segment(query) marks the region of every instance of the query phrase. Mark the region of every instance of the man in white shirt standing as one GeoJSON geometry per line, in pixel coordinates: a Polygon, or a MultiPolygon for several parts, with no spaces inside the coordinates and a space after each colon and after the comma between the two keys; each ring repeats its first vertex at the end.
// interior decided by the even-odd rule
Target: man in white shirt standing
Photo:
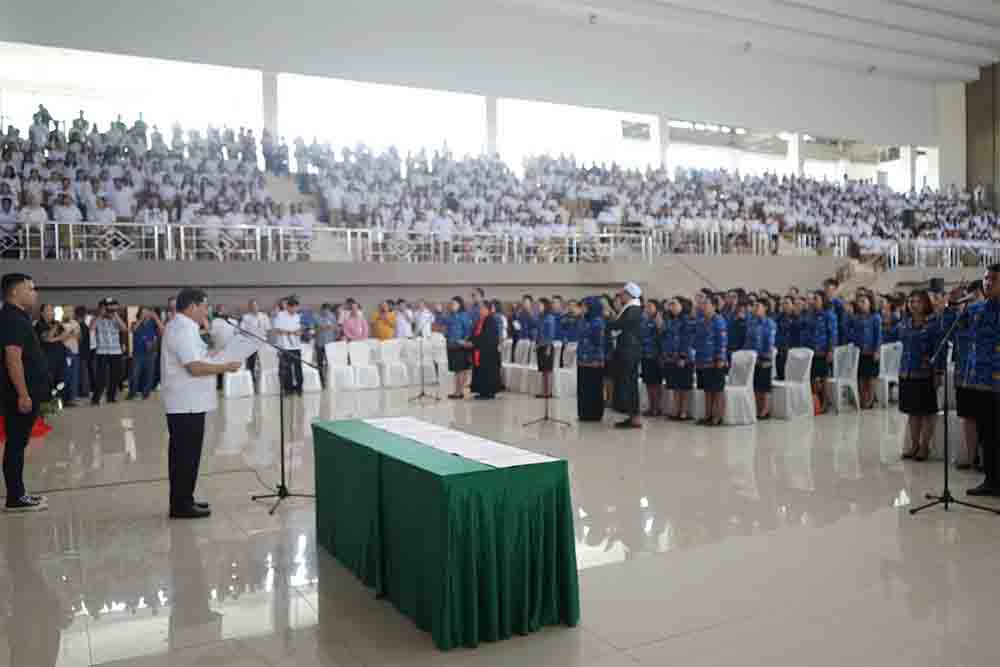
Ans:
{"type": "MultiPolygon", "coordinates": [[[[249,333],[266,340],[270,329],[270,318],[264,313],[260,311],[256,300],[249,300],[247,311],[242,316],[240,322],[240,328],[249,333]]],[[[258,354],[255,353],[246,360],[246,365],[252,376],[256,385],[256,376],[258,360],[258,354]]]]}
{"type": "Polygon", "coordinates": [[[275,335],[275,344],[287,353],[281,354],[279,368],[284,392],[302,395],[303,381],[301,355],[301,336],[303,332],[301,317],[298,312],[299,302],[295,297],[290,297],[285,302],[284,308],[277,313],[272,322],[272,331],[275,335]]]}
{"type": "Polygon", "coordinates": [[[240,369],[240,362],[214,363],[199,333],[199,328],[206,325],[209,309],[207,295],[201,290],[187,288],[180,291],[176,299],[177,314],[167,325],[163,336],[161,366],[162,385],[161,394],[165,408],[169,437],[168,461],[170,490],[170,518],[203,518],[211,515],[209,504],[195,501],[194,496],[204,437],[206,413],[216,410],[217,398],[215,376],[240,369]]]}

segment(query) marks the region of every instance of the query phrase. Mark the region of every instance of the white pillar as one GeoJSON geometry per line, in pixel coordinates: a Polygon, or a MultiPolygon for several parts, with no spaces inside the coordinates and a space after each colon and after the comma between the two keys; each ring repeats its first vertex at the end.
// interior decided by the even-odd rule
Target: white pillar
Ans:
{"type": "Polygon", "coordinates": [[[902,162],[904,170],[904,178],[903,187],[905,192],[908,192],[916,186],[916,160],[917,152],[915,146],[900,146],[900,158],[902,162]]]}
{"type": "Polygon", "coordinates": [[[941,171],[940,149],[928,147],[924,149],[926,153],[928,166],[927,173],[927,182],[931,189],[938,190],[942,188],[941,171]]]}
{"type": "Polygon", "coordinates": [[[277,74],[272,72],[262,72],[262,107],[264,128],[268,130],[275,139],[277,139],[279,122],[278,117],[278,95],[277,74]]]}
{"type": "Polygon", "coordinates": [[[666,170],[669,150],[671,142],[671,128],[669,123],[669,119],[666,114],[660,113],[658,117],[658,126],[660,141],[660,149],[659,154],[661,167],[666,170]]]}
{"type": "MultiPolygon", "coordinates": [[[[967,125],[965,83],[935,83],[935,109],[938,153],[937,158],[937,169],[939,188],[946,189],[953,185],[960,190],[967,186],[967,125]]],[[[929,170],[929,180],[933,187],[934,159],[928,152],[929,161],[932,165],[929,170]]]]}
{"type": "Polygon", "coordinates": [[[489,157],[495,157],[498,152],[498,99],[494,96],[488,96],[485,98],[486,108],[487,132],[487,145],[486,152],[489,157]]]}
{"type": "Polygon", "coordinates": [[[794,133],[789,140],[787,149],[786,160],[788,164],[788,169],[797,177],[803,177],[803,171],[804,161],[802,157],[801,150],[802,139],[800,133],[794,133]]]}

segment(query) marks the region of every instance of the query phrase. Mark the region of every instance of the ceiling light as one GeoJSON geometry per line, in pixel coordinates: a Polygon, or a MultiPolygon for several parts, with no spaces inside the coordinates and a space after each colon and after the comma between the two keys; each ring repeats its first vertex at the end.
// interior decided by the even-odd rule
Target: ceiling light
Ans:
{"type": "Polygon", "coordinates": [[[747,130],[743,128],[736,128],[735,130],[735,134],[738,135],[745,135],[747,134],[747,130]]]}
{"type": "Polygon", "coordinates": [[[720,129],[722,133],[727,133],[727,134],[732,132],[731,128],[727,126],[722,126],[720,129]]]}

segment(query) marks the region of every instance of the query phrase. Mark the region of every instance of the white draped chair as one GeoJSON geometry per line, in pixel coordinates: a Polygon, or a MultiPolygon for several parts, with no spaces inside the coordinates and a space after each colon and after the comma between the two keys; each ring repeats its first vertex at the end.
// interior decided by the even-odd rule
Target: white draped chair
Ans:
{"type": "Polygon", "coordinates": [[[254,386],[253,377],[246,365],[245,360],[240,369],[233,373],[226,373],[223,377],[223,394],[225,398],[230,399],[246,397],[254,395],[254,386]]]}
{"type": "Polygon", "coordinates": [[[753,351],[742,350],[734,353],[732,357],[730,371],[725,389],[725,407],[724,424],[729,425],[750,425],[757,422],[756,405],[753,387],[754,373],[757,357],[757,353],[753,351]]]}
{"type": "Polygon", "coordinates": [[[431,354],[431,342],[424,337],[404,340],[402,344],[401,360],[406,365],[407,375],[412,385],[420,385],[422,372],[424,384],[433,384],[437,382],[437,375],[435,362],[431,354]]]}
{"type": "Polygon", "coordinates": [[[327,386],[333,391],[348,391],[357,389],[354,369],[349,365],[348,356],[348,345],[346,341],[326,343],[325,347],[326,361],[327,362],[326,377],[327,386]]]}
{"type": "Polygon", "coordinates": [[[899,380],[899,372],[902,358],[903,346],[901,342],[883,344],[880,349],[880,366],[879,375],[875,384],[875,393],[878,403],[884,408],[889,407],[892,385],[898,386],[899,380]]]}
{"type": "Polygon", "coordinates": [[[306,344],[301,351],[301,357],[303,362],[302,369],[302,374],[303,384],[302,388],[304,393],[318,393],[322,391],[322,382],[318,370],[306,364],[315,364],[315,347],[311,344],[306,344]]]}
{"type": "Polygon", "coordinates": [[[360,389],[376,389],[381,386],[378,368],[371,361],[372,348],[367,341],[356,341],[348,344],[348,353],[350,364],[354,370],[356,387],[360,389]]]}
{"type": "Polygon", "coordinates": [[[526,377],[531,369],[530,362],[534,346],[532,341],[525,339],[520,339],[514,347],[514,361],[502,363],[502,371],[504,383],[508,390],[512,392],[522,392],[528,381],[526,377]]]}
{"type": "Polygon", "coordinates": [[[809,416],[814,416],[814,409],[811,385],[811,371],[814,352],[810,349],[804,348],[792,348],[788,353],[785,368],[785,381],[774,381],[771,402],[771,415],[778,419],[790,419],[809,416]]]}
{"type": "Polygon", "coordinates": [[[565,348],[562,355],[562,366],[556,369],[553,376],[553,395],[556,397],[575,397],[577,389],[577,348],[578,344],[574,341],[566,344],[565,348]]]}
{"type": "Polygon", "coordinates": [[[259,369],[258,386],[258,392],[260,395],[267,396],[279,395],[281,391],[281,381],[279,369],[278,352],[273,348],[269,346],[261,346],[258,352],[259,369]]]}
{"type": "Polygon", "coordinates": [[[850,399],[858,410],[860,410],[860,393],[858,381],[858,371],[860,356],[860,349],[853,344],[835,347],[833,357],[834,361],[832,375],[827,379],[826,388],[827,393],[836,413],[841,413],[845,391],[850,395],[850,399]]]}
{"type": "Polygon", "coordinates": [[[406,364],[401,360],[402,348],[402,341],[398,339],[391,339],[382,342],[381,349],[381,360],[376,362],[382,386],[386,388],[405,387],[410,383],[406,364]]]}

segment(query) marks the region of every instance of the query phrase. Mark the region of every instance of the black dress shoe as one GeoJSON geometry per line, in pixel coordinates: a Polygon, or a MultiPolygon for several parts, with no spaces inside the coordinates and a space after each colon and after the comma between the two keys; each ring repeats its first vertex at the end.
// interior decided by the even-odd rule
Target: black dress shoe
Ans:
{"type": "Polygon", "coordinates": [[[202,508],[195,506],[190,507],[192,508],[180,510],[171,510],[169,515],[171,519],[193,519],[206,518],[211,516],[211,510],[206,508],[202,508]]]}
{"type": "Polygon", "coordinates": [[[631,419],[630,419],[615,423],[614,427],[621,429],[630,429],[634,428],[636,429],[641,428],[641,425],[633,423],[631,419]]]}
{"type": "Polygon", "coordinates": [[[986,482],[985,482],[980,485],[967,491],[967,495],[972,496],[987,496],[1000,497],[1000,488],[986,482]]]}

